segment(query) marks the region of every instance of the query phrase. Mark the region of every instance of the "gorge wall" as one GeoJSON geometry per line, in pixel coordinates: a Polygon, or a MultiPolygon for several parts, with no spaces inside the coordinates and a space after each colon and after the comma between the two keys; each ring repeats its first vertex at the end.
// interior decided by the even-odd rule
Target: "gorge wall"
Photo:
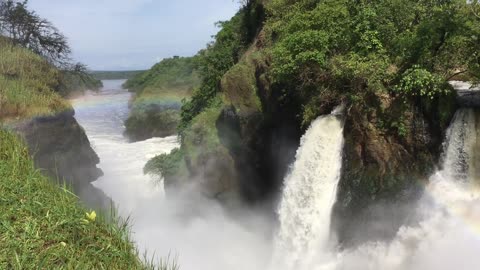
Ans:
{"type": "Polygon", "coordinates": [[[29,151],[33,158],[36,167],[53,180],[73,188],[74,192],[89,206],[95,206],[106,205],[108,198],[101,192],[93,187],[91,183],[104,174],[97,166],[99,159],[92,147],[83,129],[78,123],[74,117],[74,109],[51,116],[36,117],[31,120],[26,120],[20,123],[14,124],[13,130],[23,138],[27,144],[29,151]]]}
{"type": "Polygon", "coordinates": [[[392,236],[400,225],[408,221],[405,212],[398,205],[409,209],[423,191],[423,186],[439,160],[445,132],[457,108],[456,97],[453,87],[448,84],[462,66],[474,79],[477,73],[469,65],[476,66],[470,57],[478,48],[469,43],[455,44],[455,40],[470,40],[469,33],[477,33],[479,29],[468,28],[468,21],[456,18],[471,18],[457,2],[441,6],[434,16],[425,10],[432,10],[428,3],[411,1],[363,3],[351,5],[341,1],[247,1],[236,16],[224,23],[214,42],[198,56],[206,63],[204,70],[200,68],[203,81],[188,103],[183,105],[180,129],[181,148],[169,155],[161,155],[147,164],[146,171],[164,174],[166,187],[176,187],[191,184],[198,185],[207,196],[227,200],[231,197],[254,204],[275,200],[294,157],[301,135],[317,116],[329,114],[337,105],[345,104],[344,150],[341,175],[332,225],[337,230],[340,243],[349,244],[367,238],[392,236]],[[363,232],[364,236],[354,235],[355,230],[363,232]],[[443,26],[433,29],[429,26],[439,24],[443,26]],[[432,29],[426,37],[425,29],[432,29]],[[446,35],[444,29],[453,30],[446,35]]]}

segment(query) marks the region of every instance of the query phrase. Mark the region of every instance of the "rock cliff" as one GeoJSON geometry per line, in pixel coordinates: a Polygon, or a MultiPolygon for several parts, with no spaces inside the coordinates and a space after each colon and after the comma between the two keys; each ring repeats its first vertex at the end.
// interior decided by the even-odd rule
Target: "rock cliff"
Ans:
{"type": "Polygon", "coordinates": [[[79,190],[88,185],[102,175],[102,171],[95,166],[99,163],[99,158],[92,148],[88,139],[83,129],[78,123],[74,117],[74,111],[70,110],[53,116],[38,117],[15,125],[14,129],[26,142],[30,152],[34,159],[36,167],[41,169],[53,179],[57,179],[58,183],[65,183],[73,187],[75,190],[79,190]]]}

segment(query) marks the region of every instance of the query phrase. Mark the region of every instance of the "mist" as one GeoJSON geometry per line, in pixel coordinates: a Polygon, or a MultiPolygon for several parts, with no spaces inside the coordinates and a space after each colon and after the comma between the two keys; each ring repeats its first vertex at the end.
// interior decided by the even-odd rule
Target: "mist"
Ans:
{"type": "MultiPolygon", "coordinates": [[[[240,204],[230,204],[226,206],[216,200],[203,197],[201,189],[193,184],[179,191],[169,190],[166,197],[161,178],[143,174],[143,167],[148,160],[156,155],[169,152],[179,146],[178,137],[157,138],[131,143],[123,136],[123,121],[128,113],[128,101],[132,95],[125,90],[120,90],[121,81],[109,81],[100,93],[91,93],[73,100],[77,118],[84,128],[101,160],[100,166],[105,175],[92,184],[113,200],[121,217],[129,220],[131,235],[141,254],[146,254],[147,259],[155,261],[167,260],[176,262],[181,269],[190,270],[245,270],[419,270],[480,269],[480,260],[473,259],[480,248],[479,234],[480,206],[480,193],[465,180],[459,181],[458,171],[464,164],[470,143],[459,140],[469,125],[459,124],[462,117],[457,117],[449,132],[443,168],[436,171],[418,202],[405,204],[373,205],[369,216],[375,217],[374,229],[360,224],[347,234],[361,238],[356,246],[345,247],[337,243],[329,219],[334,198],[325,200],[327,194],[335,194],[341,162],[342,141],[339,137],[342,131],[341,119],[335,115],[320,119],[307,131],[297,152],[297,156],[285,178],[284,189],[280,191],[275,214],[270,208],[254,208],[240,204]],[[385,231],[391,231],[395,214],[408,213],[408,222],[399,228],[390,240],[381,240],[385,231]],[[327,174],[323,168],[330,168],[327,174]]],[[[201,183],[203,179],[197,179],[192,183],[201,183]]],[[[459,116],[471,114],[465,112],[459,116]]]]}

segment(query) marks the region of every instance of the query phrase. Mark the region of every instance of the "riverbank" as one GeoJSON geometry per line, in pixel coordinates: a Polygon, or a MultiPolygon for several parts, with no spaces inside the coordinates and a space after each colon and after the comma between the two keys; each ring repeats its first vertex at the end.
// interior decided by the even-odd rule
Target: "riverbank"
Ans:
{"type": "Polygon", "coordinates": [[[82,206],[77,196],[73,194],[70,187],[86,187],[100,175],[96,165],[99,161],[82,128],[74,118],[74,112],[70,104],[55,91],[59,85],[60,72],[41,57],[25,49],[6,44],[0,38],[0,247],[0,269],[147,269],[154,268],[142,261],[136,248],[129,238],[128,224],[106,219],[112,213],[95,213],[90,209],[82,206]]]}
{"type": "Polygon", "coordinates": [[[0,129],[0,191],[2,195],[0,206],[0,269],[52,269],[56,268],[73,269],[149,269],[141,261],[133,243],[129,239],[128,224],[116,225],[105,219],[99,212],[94,218],[91,211],[78,206],[78,199],[68,188],[55,185],[35,168],[25,145],[13,134],[0,129]]]}

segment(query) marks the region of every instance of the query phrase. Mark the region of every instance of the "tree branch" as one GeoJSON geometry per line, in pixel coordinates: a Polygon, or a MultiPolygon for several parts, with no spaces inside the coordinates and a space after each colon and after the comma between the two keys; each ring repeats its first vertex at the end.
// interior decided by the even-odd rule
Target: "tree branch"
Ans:
{"type": "Polygon", "coordinates": [[[449,81],[456,76],[463,74],[468,72],[468,70],[462,70],[464,71],[460,71],[455,73],[448,78],[447,77],[447,81],[449,81]]]}

